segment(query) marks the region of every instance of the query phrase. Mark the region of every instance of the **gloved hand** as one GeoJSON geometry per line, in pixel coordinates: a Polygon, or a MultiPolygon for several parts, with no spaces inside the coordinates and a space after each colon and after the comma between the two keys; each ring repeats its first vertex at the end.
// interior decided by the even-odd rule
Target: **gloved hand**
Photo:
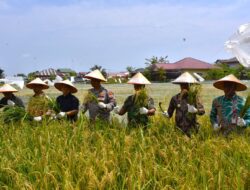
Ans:
{"type": "Polygon", "coordinates": [[[38,117],[34,117],[33,120],[38,122],[42,120],[42,116],[36,116],[38,117]]]}
{"type": "Polygon", "coordinates": [[[164,111],[162,114],[164,117],[169,118],[169,115],[167,111],[164,111]]]}
{"type": "Polygon", "coordinates": [[[218,123],[214,123],[213,125],[213,129],[214,131],[218,131],[220,129],[220,125],[219,127],[218,123]]]}
{"type": "Polygon", "coordinates": [[[57,118],[62,118],[66,116],[66,112],[61,112],[57,114],[57,118]]]}
{"type": "Polygon", "coordinates": [[[7,100],[7,104],[10,106],[15,106],[15,103],[11,100],[7,100]]]}
{"type": "Polygon", "coordinates": [[[187,104],[188,108],[188,112],[191,113],[197,113],[198,109],[197,111],[197,107],[196,109],[193,105],[187,104]]]}
{"type": "Polygon", "coordinates": [[[144,107],[141,107],[139,110],[140,114],[144,115],[148,113],[148,109],[144,107]]]}
{"type": "Polygon", "coordinates": [[[239,117],[237,119],[237,126],[244,127],[242,126],[246,126],[246,122],[243,118],[239,117]]]}
{"type": "Polygon", "coordinates": [[[116,106],[116,108],[115,106],[113,110],[115,114],[119,114],[120,109],[119,106],[116,106]]]}
{"type": "Polygon", "coordinates": [[[103,109],[107,107],[108,106],[104,103],[103,102],[99,102],[98,105],[99,108],[103,109]]]}

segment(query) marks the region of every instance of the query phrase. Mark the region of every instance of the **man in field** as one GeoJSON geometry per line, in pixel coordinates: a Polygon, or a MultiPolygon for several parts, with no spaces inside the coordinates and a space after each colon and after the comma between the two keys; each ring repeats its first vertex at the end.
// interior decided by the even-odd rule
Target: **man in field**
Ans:
{"type": "Polygon", "coordinates": [[[191,129],[194,129],[197,133],[199,129],[199,124],[196,119],[196,115],[203,115],[205,112],[204,108],[200,101],[199,97],[195,94],[191,94],[190,91],[191,85],[199,85],[197,80],[196,80],[190,73],[186,72],[182,74],[171,83],[175,84],[179,84],[180,86],[181,92],[174,96],[172,98],[169,105],[168,110],[169,111],[164,111],[163,115],[167,118],[171,118],[175,110],[175,118],[176,126],[184,133],[189,137],[191,137],[191,129]],[[191,97],[189,96],[194,96],[196,97],[191,103],[191,97]]]}
{"type": "Polygon", "coordinates": [[[154,102],[152,98],[148,96],[145,87],[146,84],[152,84],[139,72],[131,78],[128,82],[128,84],[133,84],[134,86],[135,94],[130,96],[125,100],[124,104],[120,110],[119,111],[119,107],[115,107],[114,111],[116,114],[123,115],[127,112],[128,124],[129,127],[139,126],[141,125],[146,127],[149,121],[149,116],[150,116],[154,115],[156,110],[154,106],[154,102]]]}
{"type": "Polygon", "coordinates": [[[71,121],[76,121],[79,108],[79,100],[71,93],[76,93],[77,91],[76,87],[68,80],[63,80],[65,81],[61,81],[54,84],[55,88],[56,88],[63,93],[63,94],[57,97],[56,101],[59,107],[60,111],[61,112],[57,114],[57,118],[66,118],[71,121]]]}
{"type": "Polygon", "coordinates": [[[214,130],[219,132],[226,136],[232,131],[240,128],[237,127],[247,127],[250,123],[250,110],[245,108],[246,112],[245,113],[241,113],[242,108],[244,107],[245,101],[244,99],[236,94],[236,91],[243,91],[247,89],[247,88],[248,87],[233,75],[231,74],[227,76],[215,82],[214,82],[213,86],[216,88],[224,91],[224,95],[218,97],[213,100],[212,107],[210,115],[210,120],[214,130]]]}
{"type": "Polygon", "coordinates": [[[23,101],[19,98],[14,95],[13,93],[17,92],[19,91],[15,89],[15,88],[8,84],[4,84],[1,88],[0,86],[0,92],[3,93],[4,97],[0,100],[0,108],[1,108],[7,105],[10,106],[15,106],[24,107],[23,101]]]}
{"type": "Polygon", "coordinates": [[[90,79],[91,81],[92,88],[88,91],[88,93],[84,99],[83,105],[82,106],[82,110],[84,114],[88,109],[90,119],[93,123],[96,119],[96,118],[100,119],[103,121],[109,121],[110,119],[110,113],[116,105],[116,100],[115,100],[113,92],[110,91],[104,88],[101,84],[101,82],[106,82],[106,80],[99,70],[94,70],[83,77],[90,79]]]}
{"type": "Polygon", "coordinates": [[[27,110],[30,115],[33,116],[34,121],[41,121],[44,115],[48,115],[50,114],[49,103],[50,98],[43,92],[44,89],[48,89],[50,87],[38,77],[27,84],[26,87],[32,89],[34,92],[34,94],[30,99],[28,103],[27,110]]]}

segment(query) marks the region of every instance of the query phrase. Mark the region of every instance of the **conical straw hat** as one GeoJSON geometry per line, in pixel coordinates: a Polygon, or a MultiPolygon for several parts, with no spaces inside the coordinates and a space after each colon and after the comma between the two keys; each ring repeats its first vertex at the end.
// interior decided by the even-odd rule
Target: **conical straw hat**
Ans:
{"type": "Polygon", "coordinates": [[[107,81],[102,74],[102,73],[97,69],[93,71],[84,76],[84,78],[93,79],[97,79],[101,81],[106,82],[107,81]]]}
{"type": "Polygon", "coordinates": [[[149,82],[148,79],[145,77],[144,77],[142,73],[139,72],[133,76],[127,83],[130,84],[143,84],[141,85],[146,84],[151,84],[150,80],[149,82]]]}
{"type": "Polygon", "coordinates": [[[0,87],[0,91],[1,93],[6,92],[15,92],[19,91],[15,89],[15,88],[8,84],[4,84],[4,85],[0,87]]]}
{"type": "Polygon", "coordinates": [[[236,84],[236,91],[243,91],[247,89],[247,86],[244,84],[232,74],[230,74],[215,82],[213,84],[214,87],[220,89],[220,90],[224,90],[224,82],[231,82],[236,84]]]}
{"type": "Polygon", "coordinates": [[[194,83],[199,83],[190,73],[186,72],[185,72],[182,74],[177,78],[173,81],[171,82],[174,84],[178,84],[187,83],[191,84],[194,83]]]}
{"type": "Polygon", "coordinates": [[[76,93],[77,92],[77,88],[72,84],[72,82],[67,79],[68,80],[61,81],[54,84],[54,85],[57,89],[61,91],[61,90],[63,86],[67,86],[70,90],[71,93],[76,93]]]}
{"type": "Polygon", "coordinates": [[[50,87],[48,85],[39,78],[37,78],[33,80],[27,84],[26,85],[27,88],[33,89],[38,86],[40,86],[41,89],[47,89],[50,87]]]}

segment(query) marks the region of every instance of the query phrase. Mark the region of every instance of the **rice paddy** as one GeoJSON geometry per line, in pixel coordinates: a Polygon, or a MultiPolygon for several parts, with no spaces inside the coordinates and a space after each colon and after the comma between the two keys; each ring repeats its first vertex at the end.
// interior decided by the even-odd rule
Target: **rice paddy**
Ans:
{"type": "MultiPolygon", "coordinates": [[[[210,127],[209,115],[212,99],[219,95],[223,95],[222,91],[216,89],[209,83],[204,84],[202,88],[202,101],[206,111],[205,116],[198,117],[201,124],[199,133],[193,135],[191,139],[188,138],[175,128],[173,119],[167,119],[161,116],[158,106],[158,102],[163,102],[163,106],[166,110],[171,97],[179,91],[179,86],[166,83],[149,85],[148,92],[154,99],[157,112],[151,119],[151,124],[148,129],[136,128],[126,128],[126,116],[122,117],[112,114],[113,118],[110,124],[99,122],[94,126],[89,123],[86,115],[81,115],[76,123],[70,123],[63,120],[57,121],[44,120],[40,123],[30,122],[11,122],[7,124],[2,123],[0,129],[0,189],[250,189],[250,130],[246,129],[243,134],[232,134],[227,138],[214,134],[210,127]]],[[[133,86],[125,84],[111,85],[105,84],[104,86],[113,91],[120,107],[126,97],[133,93],[133,86]]],[[[78,85],[79,92],[75,95],[82,101],[91,85],[78,85]]],[[[27,104],[28,98],[32,94],[31,90],[25,89],[16,94],[27,104]]],[[[56,97],[61,93],[51,87],[46,93],[52,97],[56,97]]],[[[238,93],[246,97],[248,92],[238,93]]]]}

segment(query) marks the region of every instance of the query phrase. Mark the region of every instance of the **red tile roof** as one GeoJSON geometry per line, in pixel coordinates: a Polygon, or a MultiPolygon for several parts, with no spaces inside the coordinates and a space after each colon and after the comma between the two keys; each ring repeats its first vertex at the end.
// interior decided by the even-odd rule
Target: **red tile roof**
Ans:
{"type": "Polygon", "coordinates": [[[172,63],[160,64],[156,64],[154,70],[157,69],[161,68],[165,70],[173,70],[190,69],[210,69],[215,67],[213,65],[203,61],[189,57],[188,57],[181,60],[171,64],[172,63]]]}

